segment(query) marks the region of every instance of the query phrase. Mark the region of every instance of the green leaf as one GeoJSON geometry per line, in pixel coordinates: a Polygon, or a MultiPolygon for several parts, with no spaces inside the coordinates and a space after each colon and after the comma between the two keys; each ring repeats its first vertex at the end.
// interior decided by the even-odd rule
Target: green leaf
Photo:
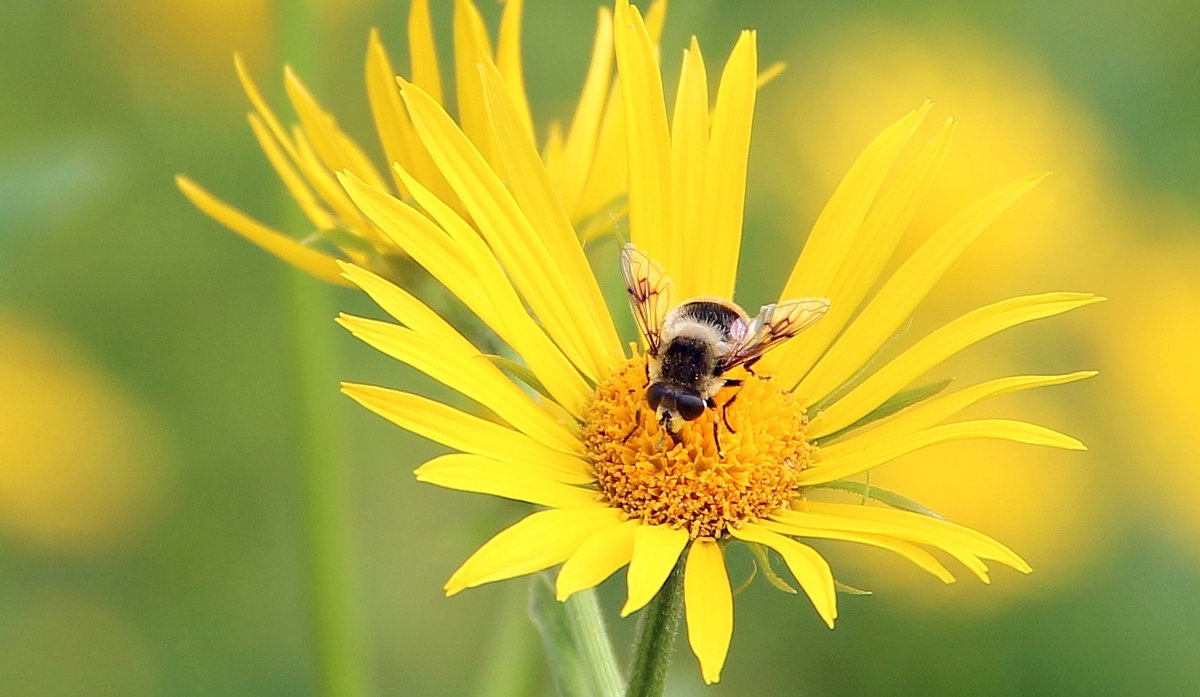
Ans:
{"type": "Polygon", "coordinates": [[[826,445],[852,431],[892,415],[939,393],[952,383],[954,378],[947,378],[940,381],[898,392],[875,409],[858,420],[842,429],[822,438],[817,441],[817,445],[826,445]]]}
{"type": "Polygon", "coordinates": [[[832,489],[857,494],[865,498],[879,502],[891,507],[938,519],[945,521],[945,517],[913,499],[893,491],[863,482],[848,480],[838,480],[808,487],[814,489],[832,489]]]}
{"type": "Polygon", "coordinates": [[[548,399],[554,400],[544,386],[532,371],[526,366],[516,361],[503,356],[492,354],[482,354],[482,357],[489,359],[499,368],[548,399]]]}
{"type": "Polygon", "coordinates": [[[848,595],[861,596],[866,596],[873,595],[873,591],[860,589],[834,579],[835,589],[838,593],[843,593],[848,595]]]}
{"type": "Polygon", "coordinates": [[[738,596],[749,587],[757,575],[758,564],[752,560],[752,567],[750,575],[732,592],[735,597],[738,596]]]}
{"type": "Polygon", "coordinates": [[[781,591],[797,595],[798,591],[785,581],[774,569],[768,548],[760,544],[746,542],[747,545],[758,561],[758,565],[762,570],[765,578],[772,586],[781,591]]]}

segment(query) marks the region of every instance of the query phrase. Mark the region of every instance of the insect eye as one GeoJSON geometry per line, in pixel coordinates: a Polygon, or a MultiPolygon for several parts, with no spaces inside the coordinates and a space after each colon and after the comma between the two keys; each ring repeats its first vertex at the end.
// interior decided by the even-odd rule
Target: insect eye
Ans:
{"type": "Polygon", "coordinates": [[[647,389],[646,396],[647,401],[652,409],[657,409],[663,400],[667,393],[667,389],[660,383],[654,383],[647,389]]]}
{"type": "Polygon", "coordinates": [[[695,419],[702,415],[706,406],[704,400],[697,395],[687,394],[682,394],[677,397],[676,404],[677,410],[680,416],[685,420],[690,421],[695,419]]]}

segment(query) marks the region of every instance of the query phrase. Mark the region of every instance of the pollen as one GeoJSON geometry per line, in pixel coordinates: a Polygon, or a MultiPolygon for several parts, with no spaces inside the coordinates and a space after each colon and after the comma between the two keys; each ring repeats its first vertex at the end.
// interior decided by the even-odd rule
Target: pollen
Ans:
{"type": "Polygon", "coordinates": [[[798,476],[814,457],[815,449],[805,438],[807,419],[801,404],[788,392],[765,376],[738,374],[741,386],[726,386],[713,397],[717,408],[710,408],[694,421],[685,422],[677,435],[660,426],[645,398],[647,383],[645,358],[637,355],[598,386],[581,433],[594,470],[598,488],[606,503],[647,524],[665,525],[687,531],[692,538],[722,538],[745,523],[757,521],[796,496],[798,476]]]}

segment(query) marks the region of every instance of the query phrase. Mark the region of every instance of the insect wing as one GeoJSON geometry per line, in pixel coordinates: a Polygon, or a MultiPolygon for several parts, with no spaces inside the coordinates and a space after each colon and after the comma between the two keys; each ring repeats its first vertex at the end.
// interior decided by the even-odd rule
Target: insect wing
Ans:
{"type": "Polygon", "coordinates": [[[656,356],[661,345],[661,327],[671,303],[671,282],[658,264],[650,259],[632,244],[626,244],[620,253],[620,261],[622,274],[636,322],[647,343],[648,353],[656,356]]]}
{"type": "Polygon", "coordinates": [[[757,316],[750,321],[743,339],[734,344],[728,353],[720,359],[719,366],[722,371],[756,360],[768,351],[813,325],[825,315],[831,304],[827,298],[803,298],[763,306],[757,316]]]}

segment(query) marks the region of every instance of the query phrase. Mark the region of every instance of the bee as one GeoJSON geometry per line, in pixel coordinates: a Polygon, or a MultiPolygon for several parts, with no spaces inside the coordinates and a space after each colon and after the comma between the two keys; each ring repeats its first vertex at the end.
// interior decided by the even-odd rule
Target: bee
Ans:
{"type": "MultiPolygon", "coordinates": [[[[647,344],[647,385],[645,397],[659,424],[677,441],[683,422],[696,420],[708,409],[716,409],[714,397],[722,388],[741,386],[742,380],[724,377],[731,370],[740,366],[753,373],[752,367],[766,353],[820,320],[830,308],[830,299],[809,297],[764,305],[753,319],[733,301],[715,297],[696,297],[671,307],[671,282],[660,266],[631,244],[625,244],[620,256],[621,269],[635,320],[647,344]]],[[[736,398],[736,394],[723,405],[721,419],[732,433],[725,411],[736,398]]],[[[713,434],[719,451],[718,420],[713,418],[713,434]]]]}

